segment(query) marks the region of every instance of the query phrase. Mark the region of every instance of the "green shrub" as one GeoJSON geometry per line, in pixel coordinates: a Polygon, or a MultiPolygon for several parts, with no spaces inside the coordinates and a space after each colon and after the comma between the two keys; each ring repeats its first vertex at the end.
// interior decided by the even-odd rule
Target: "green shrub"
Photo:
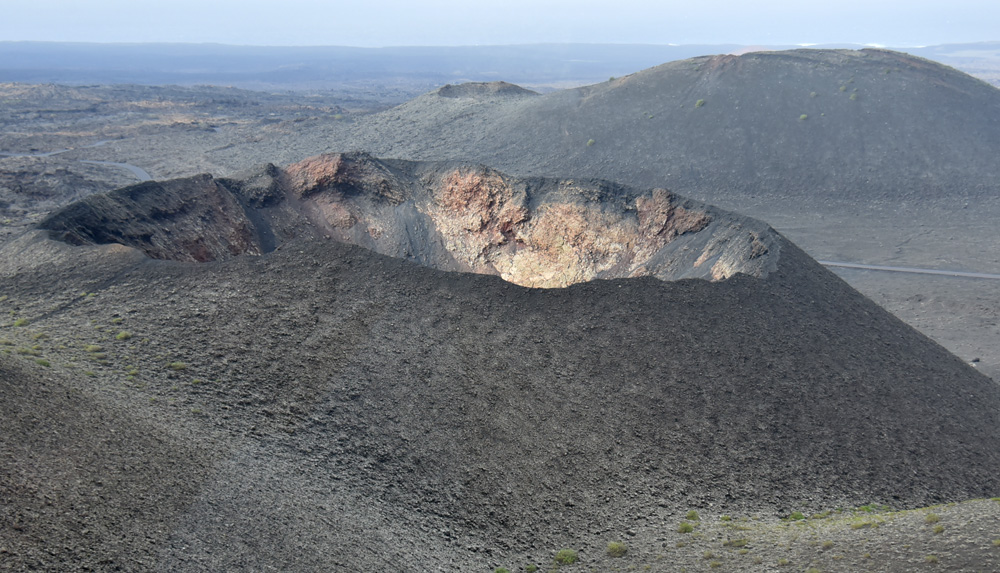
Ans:
{"type": "Polygon", "coordinates": [[[620,542],[610,542],[607,547],[607,555],[614,558],[623,557],[627,553],[627,549],[626,545],[620,542]]]}
{"type": "Polygon", "coordinates": [[[169,363],[167,367],[172,370],[177,371],[181,371],[187,369],[188,365],[186,363],[179,361],[169,363]]]}
{"type": "Polygon", "coordinates": [[[50,367],[50,363],[48,360],[42,359],[37,359],[35,360],[36,364],[46,367],[50,367]]]}
{"type": "Polygon", "coordinates": [[[596,143],[594,139],[589,139],[586,144],[588,147],[592,146],[596,143]]]}
{"type": "Polygon", "coordinates": [[[932,524],[936,523],[940,520],[940,516],[934,513],[929,513],[925,516],[924,520],[926,524],[932,524]]]}
{"type": "Polygon", "coordinates": [[[821,546],[823,550],[828,550],[834,547],[834,542],[829,540],[823,542],[821,546]]]}
{"type": "Polygon", "coordinates": [[[796,521],[805,519],[805,515],[802,512],[796,511],[790,514],[787,519],[792,521],[796,521]]]}
{"type": "Polygon", "coordinates": [[[679,525],[678,532],[681,533],[690,533],[694,531],[694,526],[688,522],[684,522],[679,525]]]}
{"type": "Polygon", "coordinates": [[[563,565],[569,565],[578,562],[578,556],[576,551],[571,549],[561,549],[556,553],[555,558],[556,563],[563,565]]]}
{"type": "Polygon", "coordinates": [[[15,343],[13,341],[6,339],[0,339],[0,345],[5,346],[13,346],[15,343]]]}
{"type": "Polygon", "coordinates": [[[89,353],[98,353],[102,351],[103,349],[100,345],[92,344],[84,346],[84,350],[89,353]]]}
{"type": "Polygon", "coordinates": [[[703,107],[706,103],[707,102],[703,99],[700,99],[696,101],[695,107],[698,108],[703,107]]]}
{"type": "Polygon", "coordinates": [[[722,562],[718,561],[712,561],[709,565],[710,568],[714,569],[722,567],[722,562]]]}
{"type": "Polygon", "coordinates": [[[538,571],[538,566],[534,564],[530,564],[526,566],[525,571],[528,573],[534,573],[538,571]]]}
{"type": "Polygon", "coordinates": [[[934,527],[933,531],[935,534],[939,534],[943,533],[944,529],[945,529],[943,525],[939,524],[938,524],[934,527]]]}
{"type": "Polygon", "coordinates": [[[689,510],[686,515],[686,519],[692,521],[700,521],[700,518],[696,510],[689,510]]]}
{"type": "Polygon", "coordinates": [[[858,100],[857,93],[852,93],[850,97],[849,96],[849,100],[854,101],[858,100]]]}
{"type": "Polygon", "coordinates": [[[17,327],[21,327],[26,326],[30,324],[29,320],[25,318],[18,318],[20,319],[16,319],[13,323],[13,326],[17,327]]]}
{"type": "Polygon", "coordinates": [[[802,114],[799,116],[799,120],[803,121],[808,119],[808,115],[806,114],[802,114]]]}
{"type": "Polygon", "coordinates": [[[786,566],[790,564],[789,560],[784,558],[782,558],[777,561],[777,565],[780,566],[786,566]]]}
{"type": "Polygon", "coordinates": [[[727,522],[731,521],[732,520],[731,516],[727,515],[724,515],[720,516],[720,521],[727,522]]]}
{"type": "Polygon", "coordinates": [[[120,331],[115,337],[116,339],[120,341],[124,341],[129,339],[132,338],[132,334],[126,331],[120,331]]]}
{"type": "Polygon", "coordinates": [[[937,556],[933,555],[927,555],[924,559],[926,563],[938,563],[939,560],[937,556]]]}
{"type": "Polygon", "coordinates": [[[494,573],[510,573],[510,570],[506,568],[502,567],[497,567],[494,571],[494,573]]]}

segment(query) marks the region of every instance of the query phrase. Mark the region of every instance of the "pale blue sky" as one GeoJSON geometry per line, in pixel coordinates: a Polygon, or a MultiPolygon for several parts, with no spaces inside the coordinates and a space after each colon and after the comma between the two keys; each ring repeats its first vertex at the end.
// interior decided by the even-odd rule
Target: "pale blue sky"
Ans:
{"type": "Polygon", "coordinates": [[[897,46],[1000,40],[1000,0],[963,0],[941,1],[915,0],[687,0],[683,1],[619,0],[438,0],[420,1],[382,0],[331,1],[311,0],[0,0],[0,40],[86,41],[91,42],[209,42],[258,45],[333,45],[368,46],[509,44],[546,42],[722,44],[870,43],[897,46]]]}

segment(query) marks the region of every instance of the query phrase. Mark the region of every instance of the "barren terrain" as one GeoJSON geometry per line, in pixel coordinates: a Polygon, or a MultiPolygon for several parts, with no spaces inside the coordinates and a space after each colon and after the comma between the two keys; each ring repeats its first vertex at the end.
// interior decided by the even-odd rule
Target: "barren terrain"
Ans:
{"type": "MultiPolygon", "coordinates": [[[[990,571],[1000,569],[997,439],[1000,391],[988,377],[1000,374],[1000,281],[835,269],[863,298],[783,237],[822,260],[999,273],[995,168],[997,90],[936,64],[877,52],[698,58],[575,90],[538,95],[507,84],[452,85],[388,110],[384,101],[319,92],[273,94],[209,87],[0,85],[0,170],[1,214],[0,309],[11,317],[0,329],[0,489],[0,563],[13,570],[529,570],[653,570],[990,571]],[[683,252],[658,280],[649,255],[659,249],[704,248],[727,227],[765,237],[768,265],[713,276],[683,252]],[[582,225],[562,244],[544,209],[570,210],[582,225]],[[574,271],[542,277],[538,260],[514,257],[523,243],[574,271]],[[142,171],[158,180],[212,173],[183,182],[157,183],[61,207],[140,180],[142,171]],[[358,149],[405,159],[451,160],[431,167],[361,155],[305,157],[358,149]],[[622,201],[627,217],[580,207],[603,193],[622,201]],[[586,234],[596,225],[637,249],[628,256],[586,234]],[[689,199],[685,194],[756,216],[779,231],[689,199]],[[559,549],[578,551],[578,565],[556,564],[559,549]],[[626,545],[624,558],[607,554],[610,541],[626,545]],[[755,110],[736,115],[739,91],[755,110]],[[53,235],[31,229],[49,215],[53,235]],[[788,111],[788,123],[763,124],[788,111]]],[[[761,255],[751,242],[730,252],[744,263],[761,255]]]]}

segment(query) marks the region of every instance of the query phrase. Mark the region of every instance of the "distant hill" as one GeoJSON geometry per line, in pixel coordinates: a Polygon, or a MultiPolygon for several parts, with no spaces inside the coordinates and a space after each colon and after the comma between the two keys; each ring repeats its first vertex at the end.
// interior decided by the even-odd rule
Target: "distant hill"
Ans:
{"type": "Polygon", "coordinates": [[[1000,186],[1000,90],[956,70],[931,61],[891,51],[802,50],[702,57],[668,63],[603,83],[522,99],[444,98],[436,91],[358,123],[352,138],[331,137],[330,147],[367,149],[384,156],[418,159],[455,159],[479,161],[519,174],[598,176],[637,185],[662,186],[714,201],[757,195],[825,200],[855,199],[905,201],[930,198],[996,196],[1000,186]]]}

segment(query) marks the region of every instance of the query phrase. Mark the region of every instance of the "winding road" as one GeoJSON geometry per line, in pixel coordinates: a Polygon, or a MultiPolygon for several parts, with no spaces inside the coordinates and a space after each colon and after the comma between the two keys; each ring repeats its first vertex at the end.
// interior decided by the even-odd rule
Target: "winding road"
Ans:
{"type": "Polygon", "coordinates": [[[836,267],[856,269],[919,274],[938,275],[945,276],[1000,280],[1000,274],[979,273],[975,272],[952,271],[904,267],[873,265],[831,261],[817,261],[821,264],[828,267],[836,267]]]}
{"type": "MultiPolygon", "coordinates": [[[[98,147],[108,143],[112,140],[104,140],[78,148],[68,148],[48,152],[34,153],[20,153],[0,152],[0,157],[50,157],[78,149],[85,149],[98,147]]],[[[148,172],[139,167],[125,163],[91,160],[78,160],[82,163],[111,166],[128,170],[139,179],[140,182],[153,180],[148,172]]]]}

